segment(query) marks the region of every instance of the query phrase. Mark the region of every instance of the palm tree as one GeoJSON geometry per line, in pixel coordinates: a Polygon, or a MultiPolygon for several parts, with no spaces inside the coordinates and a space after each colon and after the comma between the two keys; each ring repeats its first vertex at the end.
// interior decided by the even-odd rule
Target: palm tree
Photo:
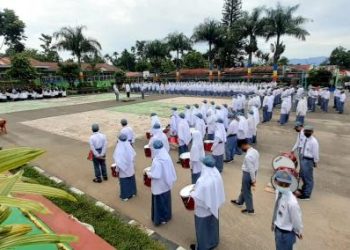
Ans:
{"type": "Polygon", "coordinates": [[[56,46],[59,50],[63,50],[70,51],[73,56],[77,58],[79,69],[81,69],[81,59],[84,54],[89,53],[93,53],[97,52],[101,49],[101,45],[97,40],[87,37],[83,34],[83,30],[87,28],[84,26],[78,26],[76,27],[62,27],[59,31],[54,33],[54,37],[58,40],[56,46]]]}
{"type": "Polygon", "coordinates": [[[176,65],[178,70],[179,68],[179,59],[180,53],[182,58],[184,51],[188,51],[192,49],[192,43],[190,39],[185,35],[182,33],[175,32],[170,34],[169,34],[166,39],[167,42],[169,47],[170,51],[176,51],[176,65]]]}
{"type": "Polygon", "coordinates": [[[263,10],[262,8],[254,8],[251,13],[245,12],[243,14],[242,18],[239,22],[239,26],[242,36],[248,39],[247,43],[244,47],[245,50],[248,55],[248,67],[251,66],[252,60],[252,55],[258,50],[257,41],[257,37],[265,35],[264,34],[264,23],[261,17],[261,14],[263,10]]]}
{"type": "Polygon", "coordinates": [[[208,59],[209,65],[211,65],[212,55],[212,48],[220,39],[222,35],[222,27],[220,22],[212,19],[205,19],[203,23],[198,25],[194,30],[193,35],[193,40],[196,42],[208,42],[209,48],[208,59]]]}
{"type": "Polygon", "coordinates": [[[145,46],[145,54],[146,56],[150,61],[152,65],[155,72],[158,73],[160,69],[162,61],[168,57],[170,57],[169,50],[167,44],[159,40],[155,40],[148,42],[145,46]]]}
{"type": "Polygon", "coordinates": [[[299,9],[299,5],[283,7],[279,2],[275,8],[271,8],[266,10],[266,18],[264,19],[265,25],[265,31],[266,41],[270,40],[271,38],[276,37],[276,42],[272,46],[274,51],[273,60],[274,65],[276,65],[281,55],[285,50],[285,46],[281,40],[281,36],[291,36],[304,41],[310,33],[301,26],[310,20],[306,18],[301,16],[294,16],[294,13],[299,9]]]}

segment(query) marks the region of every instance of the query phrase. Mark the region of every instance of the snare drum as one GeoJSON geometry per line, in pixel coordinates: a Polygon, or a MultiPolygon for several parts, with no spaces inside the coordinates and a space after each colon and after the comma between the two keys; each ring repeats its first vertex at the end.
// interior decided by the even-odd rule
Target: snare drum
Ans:
{"type": "Polygon", "coordinates": [[[291,169],[295,169],[296,167],[294,162],[289,158],[285,156],[281,155],[280,155],[276,157],[275,157],[272,162],[272,166],[275,171],[279,168],[282,167],[290,168],[291,169]]]}
{"type": "Polygon", "coordinates": [[[193,189],[194,188],[194,184],[190,185],[189,185],[181,189],[180,194],[180,196],[186,209],[189,210],[194,210],[195,205],[194,200],[190,195],[190,193],[193,189]]]}
{"type": "Polygon", "coordinates": [[[151,178],[148,177],[147,173],[150,172],[151,168],[152,167],[148,167],[144,169],[143,173],[144,173],[143,175],[144,185],[148,187],[151,187],[151,178]]]}
{"type": "Polygon", "coordinates": [[[112,176],[118,178],[119,178],[119,172],[116,171],[116,164],[115,163],[111,164],[111,165],[110,169],[111,167],[112,176]]]}
{"type": "Polygon", "coordinates": [[[204,143],[204,149],[206,152],[210,152],[212,151],[212,147],[214,142],[213,140],[205,140],[204,143]]]}
{"type": "Polygon", "coordinates": [[[180,156],[180,159],[182,167],[187,169],[190,168],[190,152],[184,152],[186,153],[182,153],[180,156]]]}
{"type": "Polygon", "coordinates": [[[169,143],[172,144],[178,145],[178,137],[176,136],[170,136],[168,139],[169,143]]]}
{"type": "Polygon", "coordinates": [[[149,146],[150,145],[145,145],[144,147],[144,151],[145,155],[147,158],[151,158],[151,150],[149,146]]]}

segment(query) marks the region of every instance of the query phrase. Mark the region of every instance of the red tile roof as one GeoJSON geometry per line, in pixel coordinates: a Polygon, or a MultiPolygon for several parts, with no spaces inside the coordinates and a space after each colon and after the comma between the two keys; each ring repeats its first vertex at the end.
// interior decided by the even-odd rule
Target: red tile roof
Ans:
{"type": "MultiPolygon", "coordinates": [[[[31,65],[36,68],[40,68],[45,69],[49,71],[57,71],[59,67],[58,68],[58,63],[54,62],[43,62],[30,58],[31,65]]],[[[106,63],[101,63],[103,64],[97,64],[95,68],[100,71],[115,72],[119,70],[118,68],[112,65],[110,65],[106,63]]],[[[9,67],[11,66],[11,62],[10,58],[6,57],[2,57],[4,58],[0,58],[0,67],[9,67]]],[[[81,68],[85,71],[87,71],[91,70],[91,65],[89,64],[83,63],[81,68]]]]}

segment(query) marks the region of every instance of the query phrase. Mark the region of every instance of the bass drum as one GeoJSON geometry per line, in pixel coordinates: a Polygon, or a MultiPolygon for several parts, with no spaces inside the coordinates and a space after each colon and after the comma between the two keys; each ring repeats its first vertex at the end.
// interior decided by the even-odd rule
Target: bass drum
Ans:
{"type": "Polygon", "coordinates": [[[295,164],[291,159],[287,157],[282,155],[277,155],[279,156],[274,157],[272,163],[272,167],[275,171],[279,168],[282,167],[291,168],[289,169],[294,169],[296,168],[295,164]]]}

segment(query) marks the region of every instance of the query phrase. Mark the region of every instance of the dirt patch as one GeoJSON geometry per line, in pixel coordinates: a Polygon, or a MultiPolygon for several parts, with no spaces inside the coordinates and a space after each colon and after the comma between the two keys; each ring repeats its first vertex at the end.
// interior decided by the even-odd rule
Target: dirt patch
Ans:
{"type": "MultiPolygon", "coordinates": [[[[109,146],[114,145],[117,136],[121,128],[120,123],[120,119],[126,118],[138,138],[144,137],[146,132],[150,129],[150,117],[145,115],[128,114],[116,112],[112,112],[107,110],[97,110],[95,111],[91,111],[74,114],[58,116],[46,118],[23,122],[25,125],[59,135],[64,136],[84,142],[88,141],[91,134],[91,124],[96,123],[100,124],[100,131],[105,134],[109,140],[109,146]]],[[[163,125],[168,124],[168,119],[160,118],[163,125]]]]}

